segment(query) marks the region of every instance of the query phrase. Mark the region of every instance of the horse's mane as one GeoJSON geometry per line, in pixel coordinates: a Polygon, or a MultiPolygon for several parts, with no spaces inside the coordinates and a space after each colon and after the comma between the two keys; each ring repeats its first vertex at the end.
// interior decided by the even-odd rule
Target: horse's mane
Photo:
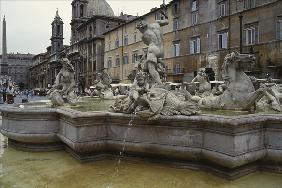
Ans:
{"type": "Polygon", "coordinates": [[[236,52],[232,52],[232,53],[226,55],[224,59],[224,61],[222,65],[222,76],[223,80],[229,81],[230,79],[229,75],[228,74],[228,69],[230,65],[234,62],[236,54],[236,52]]]}

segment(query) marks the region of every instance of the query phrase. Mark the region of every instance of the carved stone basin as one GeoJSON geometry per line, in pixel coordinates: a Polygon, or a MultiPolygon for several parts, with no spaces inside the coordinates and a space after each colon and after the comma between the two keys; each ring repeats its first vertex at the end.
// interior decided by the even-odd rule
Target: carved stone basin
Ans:
{"type": "Polygon", "coordinates": [[[88,161],[102,159],[116,156],[124,149],[124,155],[131,157],[141,157],[153,161],[167,163],[173,166],[181,167],[196,168],[207,170],[229,179],[234,179],[258,170],[265,170],[275,172],[280,172],[282,160],[282,115],[276,114],[268,115],[258,114],[231,116],[216,115],[184,116],[162,117],[157,120],[149,121],[138,116],[104,112],[81,112],[67,108],[26,108],[22,109],[15,107],[1,107],[2,119],[1,132],[9,139],[9,143],[21,149],[26,149],[35,151],[64,149],[69,152],[80,161],[88,161]]]}

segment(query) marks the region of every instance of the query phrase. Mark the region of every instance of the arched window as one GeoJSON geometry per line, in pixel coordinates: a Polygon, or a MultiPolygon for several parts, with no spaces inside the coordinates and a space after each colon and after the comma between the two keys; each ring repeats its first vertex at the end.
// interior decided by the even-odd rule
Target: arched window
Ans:
{"type": "Polygon", "coordinates": [[[72,7],[72,18],[76,17],[75,16],[75,13],[76,9],[74,4],[72,7]]]}
{"type": "Polygon", "coordinates": [[[80,17],[83,17],[84,15],[84,5],[82,3],[80,6],[80,17]]]}
{"type": "Polygon", "coordinates": [[[92,37],[92,26],[90,26],[89,29],[89,35],[91,39],[92,37]]]}
{"type": "Polygon", "coordinates": [[[57,25],[57,36],[61,35],[60,34],[60,25],[57,25]]]}

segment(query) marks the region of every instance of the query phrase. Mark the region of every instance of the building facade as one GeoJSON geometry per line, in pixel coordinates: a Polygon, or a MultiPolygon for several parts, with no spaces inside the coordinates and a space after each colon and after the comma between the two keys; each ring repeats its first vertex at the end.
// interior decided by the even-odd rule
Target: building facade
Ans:
{"type": "Polygon", "coordinates": [[[104,33],[134,18],[133,16],[122,14],[119,16],[114,16],[113,10],[105,0],[74,0],[72,3],[72,15],[71,28],[72,32],[71,39],[71,45],[67,54],[73,65],[75,69],[75,78],[77,83],[82,82],[87,87],[92,85],[94,81],[97,77],[97,73],[102,71],[104,68],[104,51],[105,47],[104,42],[104,33]]]}
{"type": "MultiPolygon", "coordinates": [[[[210,67],[214,70],[219,80],[221,75],[220,71],[225,55],[234,50],[240,51],[243,53],[251,53],[255,55],[257,60],[254,66],[245,67],[245,71],[252,75],[260,78],[264,77],[266,72],[270,72],[274,78],[282,78],[282,69],[281,71],[282,57],[281,49],[282,23],[281,19],[282,11],[282,1],[276,0],[202,0],[175,0],[167,5],[167,13],[169,22],[168,26],[163,27],[165,56],[164,60],[167,71],[167,81],[176,82],[190,82],[195,75],[200,67],[210,67]]],[[[129,82],[129,76],[132,71],[136,67],[136,63],[142,54],[146,51],[146,47],[141,40],[141,34],[135,27],[142,19],[148,22],[153,22],[158,19],[163,19],[159,9],[154,9],[145,15],[122,25],[104,34],[105,38],[105,53],[104,62],[108,72],[113,78],[122,82],[129,82]]]]}
{"type": "Polygon", "coordinates": [[[46,52],[37,55],[32,58],[32,65],[29,70],[29,79],[30,87],[33,88],[46,88],[52,84],[53,83],[49,82],[50,68],[49,62],[50,60],[51,50],[51,46],[49,46],[46,52]]]}
{"type": "Polygon", "coordinates": [[[0,77],[7,77],[21,89],[29,88],[29,68],[32,64],[32,59],[34,55],[27,53],[29,54],[11,53],[7,54],[7,43],[6,22],[5,15],[3,19],[2,44],[2,55],[0,55],[0,77]]]}
{"type": "Polygon", "coordinates": [[[59,64],[59,59],[66,56],[66,50],[70,47],[63,44],[64,37],[63,36],[63,24],[64,24],[61,18],[60,18],[58,10],[57,9],[55,17],[52,23],[51,36],[50,41],[51,39],[51,44],[50,46],[46,48],[46,52],[38,54],[32,59],[32,63],[30,68],[29,69],[29,81],[31,88],[45,88],[50,87],[54,83],[56,76],[60,70],[61,66],[60,62],[59,64]]]}
{"type": "MultiPolygon", "coordinates": [[[[8,54],[7,55],[7,74],[11,79],[11,81],[23,89],[25,88],[29,88],[29,68],[32,64],[32,58],[35,56],[31,54],[30,54],[10,53],[8,54]]],[[[2,61],[2,54],[0,57],[2,61]]]]}
{"type": "Polygon", "coordinates": [[[68,54],[68,56],[72,62],[75,68],[76,72],[75,76],[77,81],[80,79],[86,80],[85,81],[86,86],[90,86],[96,78],[96,74],[102,71],[104,67],[104,38],[103,33],[124,22],[124,20],[119,18],[115,17],[97,15],[91,17],[88,21],[82,24],[77,28],[77,32],[78,36],[77,41],[70,46],[71,50],[68,54]]]}

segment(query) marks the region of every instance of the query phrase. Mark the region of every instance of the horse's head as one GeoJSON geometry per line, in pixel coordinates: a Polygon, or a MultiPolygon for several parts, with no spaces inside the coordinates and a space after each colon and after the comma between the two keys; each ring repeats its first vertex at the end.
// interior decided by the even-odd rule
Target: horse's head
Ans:
{"type": "Polygon", "coordinates": [[[254,55],[250,54],[241,54],[236,51],[235,51],[231,53],[226,56],[224,60],[224,63],[229,65],[235,63],[236,63],[240,66],[243,63],[248,63],[252,64],[254,63],[256,58],[255,57],[254,55]]]}
{"type": "Polygon", "coordinates": [[[235,72],[244,74],[244,71],[243,71],[246,64],[253,64],[255,61],[255,56],[250,54],[241,54],[235,51],[231,53],[226,55],[224,62],[222,66],[222,71],[223,75],[222,75],[225,80],[229,80],[230,82],[230,79],[235,80],[236,80],[234,73],[235,72]]]}

